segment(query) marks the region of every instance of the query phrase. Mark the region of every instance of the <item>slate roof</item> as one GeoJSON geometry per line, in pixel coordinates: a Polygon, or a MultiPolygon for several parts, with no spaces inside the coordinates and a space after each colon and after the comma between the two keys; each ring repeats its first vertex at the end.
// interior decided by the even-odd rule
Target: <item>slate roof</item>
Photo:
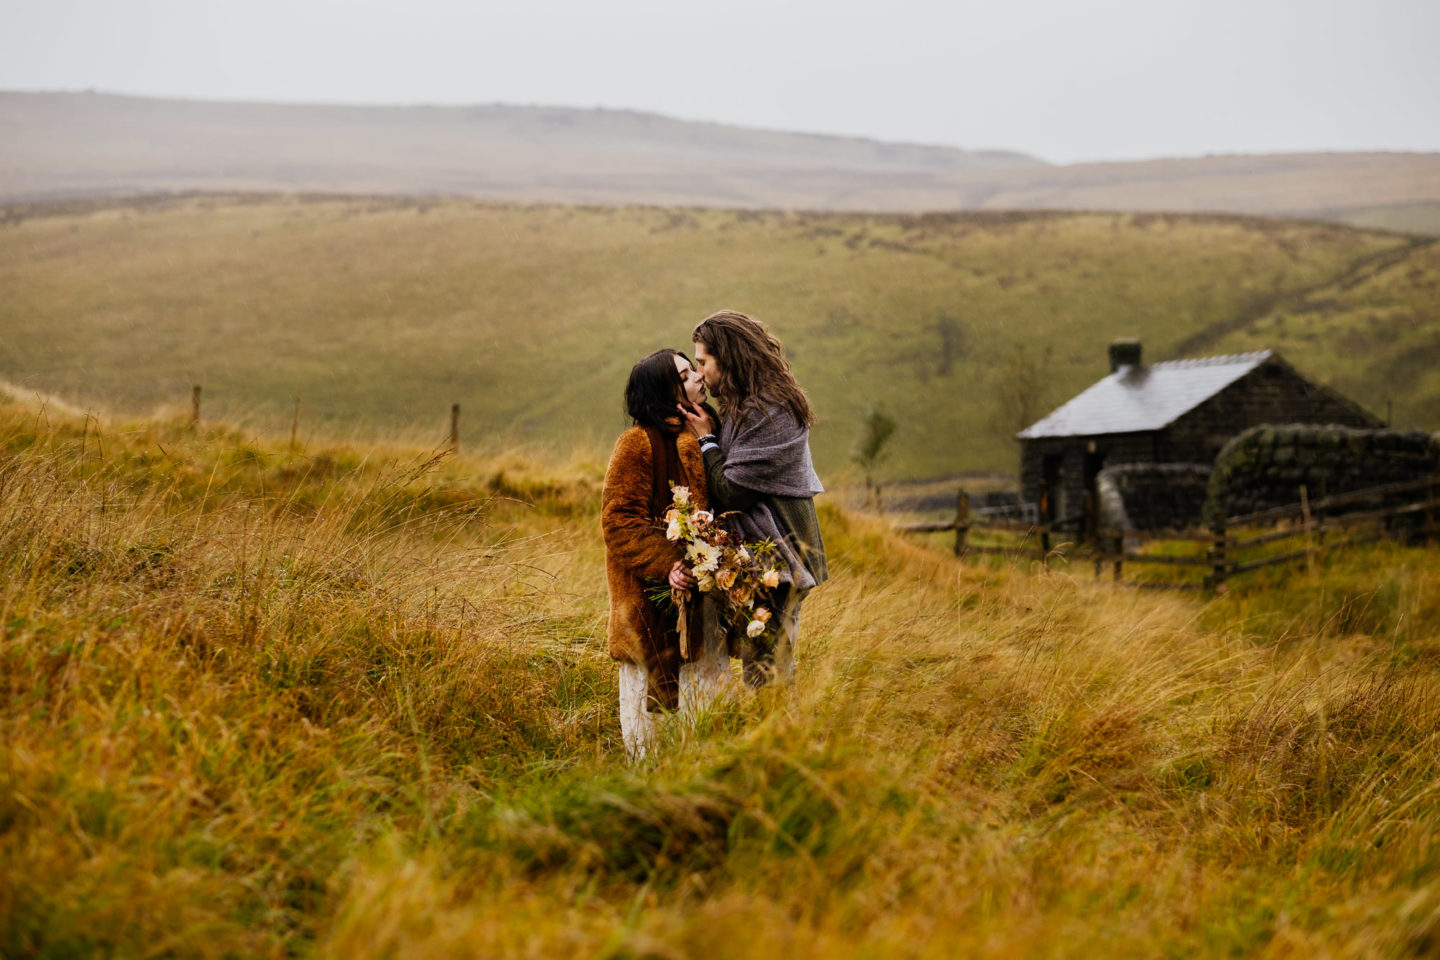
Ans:
{"type": "Polygon", "coordinates": [[[1248,353],[1164,362],[1138,366],[1123,366],[1018,434],[1019,439],[1100,435],[1154,431],[1162,429],[1276,355],[1269,350],[1248,353]]]}

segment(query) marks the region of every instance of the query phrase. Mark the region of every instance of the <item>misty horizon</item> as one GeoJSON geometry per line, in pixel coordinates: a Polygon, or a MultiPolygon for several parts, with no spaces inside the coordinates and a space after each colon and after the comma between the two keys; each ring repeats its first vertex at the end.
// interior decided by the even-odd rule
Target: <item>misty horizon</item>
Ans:
{"type": "Polygon", "coordinates": [[[1310,154],[1440,154],[1440,145],[1432,149],[1373,147],[1334,148],[1309,150],[1214,150],[1188,154],[1163,154],[1144,156],[1091,157],[1066,161],[1056,160],[1006,144],[973,144],[894,139],[824,130],[780,128],[671,114],[660,111],[629,107],[572,103],[492,101],[376,101],[305,99],[224,98],[177,95],[165,95],[134,91],[91,88],[62,89],[58,88],[33,89],[5,88],[0,93],[85,94],[147,100],[171,100],[202,104],[311,107],[421,109],[503,108],[606,113],[660,118],[690,124],[827,139],[862,141],[883,144],[942,148],[980,154],[989,153],[1019,154],[1051,166],[1061,166],[1249,156],[1270,157],[1310,154]]]}
{"type": "Polygon", "coordinates": [[[1362,8],[1339,0],[1146,4],[1135,0],[1107,0],[1080,8],[1057,0],[1030,0],[1001,7],[899,0],[879,12],[866,3],[797,1],[781,6],[738,0],[722,10],[623,0],[599,8],[569,0],[545,0],[520,7],[481,8],[451,0],[419,0],[402,8],[376,2],[339,5],[323,0],[258,0],[244,8],[176,6],[163,0],[137,0],[121,9],[97,0],[17,0],[0,8],[0,90],[99,92],[216,102],[374,106],[532,105],[634,112],[749,129],[983,150],[1017,151],[1058,164],[1254,154],[1440,151],[1440,65],[1431,48],[1440,31],[1440,6],[1411,0],[1379,0],[1362,8]]]}

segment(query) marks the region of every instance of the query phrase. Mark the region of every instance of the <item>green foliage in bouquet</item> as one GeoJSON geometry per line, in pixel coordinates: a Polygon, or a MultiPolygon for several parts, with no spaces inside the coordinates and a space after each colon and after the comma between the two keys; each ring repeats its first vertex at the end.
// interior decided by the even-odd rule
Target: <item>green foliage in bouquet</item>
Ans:
{"type": "Polygon", "coordinates": [[[774,619],[774,592],[781,584],[781,571],[788,568],[772,540],[744,544],[729,531],[711,511],[697,508],[687,487],[672,484],[673,501],[665,516],[667,539],[685,544],[685,556],[696,577],[698,591],[712,595],[718,601],[721,618],[729,629],[742,629],[754,648],[773,651],[777,637],[777,625],[774,619]]]}

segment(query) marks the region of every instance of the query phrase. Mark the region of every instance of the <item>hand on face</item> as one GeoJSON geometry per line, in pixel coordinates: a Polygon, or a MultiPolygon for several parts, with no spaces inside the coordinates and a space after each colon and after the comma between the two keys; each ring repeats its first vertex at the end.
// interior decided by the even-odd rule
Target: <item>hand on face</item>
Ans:
{"type": "Polygon", "coordinates": [[[698,404],[677,404],[678,408],[685,419],[685,428],[697,438],[715,433],[715,425],[703,407],[698,404]]]}
{"type": "Polygon", "coordinates": [[[714,432],[715,426],[702,406],[706,399],[706,376],[700,370],[693,366],[682,356],[677,354],[674,359],[683,384],[683,396],[677,401],[677,407],[684,418],[686,428],[697,437],[703,436],[714,432]]]}

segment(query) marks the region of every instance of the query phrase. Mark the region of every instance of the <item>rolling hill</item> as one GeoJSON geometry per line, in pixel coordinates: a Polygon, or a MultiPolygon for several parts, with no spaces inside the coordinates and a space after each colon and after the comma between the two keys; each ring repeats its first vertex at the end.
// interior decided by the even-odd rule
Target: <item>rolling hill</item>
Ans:
{"type": "Polygon", "coordinates": [[[768,322],[784,340],[822,418],[814,436],[817,465],[832,482],[842,478],[862,415],[877,405],[901,423],[885,477],[919,478],[1015,469],[1014,431],[1105,373],[1105,346],[1115,336],[1140,336],[1150,360],[1268,346],[1402,427],[1439,428],[1440,251],[1434,240],[1323,223],[1206,215],[987,212],[905,216],[656,208],[513,206],[454,199],[242,195],[8,207],[0,221],[0,374],[20,391],[49,390],[91,406],[136,412],[187,405],[191,384],[204,384],[206,413],[276,433],[288,432],[298,397],[302,435],[318,430],[360,438],[399,437],[430,444],[444,438],[451,402],[460,402],[466,447],[494,452],[520,446],[554,458],[602,459],[622,425],[620,390],[632,361],[659,345],[686,347],[693,323],[722,306],[742,309],[768,322]]]}
{"type": "Polygon", "coordinates": [[[1247,155],[1056,166],[1012,151],[985,151],[748,129],[625,111],[491,105],[461,107],[290,105],[169,100],[100,94],[2,92],[0,104],[0,201],[218,190],[462,195],[511,202],[638,204],[857,211],[1036,209],[1215,211],[1331,219],[1367,225],[1440,232],[1440,155],[1391,153],[1247,155]]]}
{"type": "Polygon", "coordinates": [[[861,185],[959,170],[1043,165],[1038,159],[1007,151],[971,152],[952,148],[759,130],[687,121],[632,111],[491,105],[459,107],[389,107],[257,104],[154,99],[97,94],[0,92],[0,131],[7,146],[0,174],[0,198],[227,189],[461,194],[516,201],[713,204],[729,206],[795,206],[782,198],[825,200],[861,185]],[[827,182],[807,183],[818,174],[827,182]]]}

